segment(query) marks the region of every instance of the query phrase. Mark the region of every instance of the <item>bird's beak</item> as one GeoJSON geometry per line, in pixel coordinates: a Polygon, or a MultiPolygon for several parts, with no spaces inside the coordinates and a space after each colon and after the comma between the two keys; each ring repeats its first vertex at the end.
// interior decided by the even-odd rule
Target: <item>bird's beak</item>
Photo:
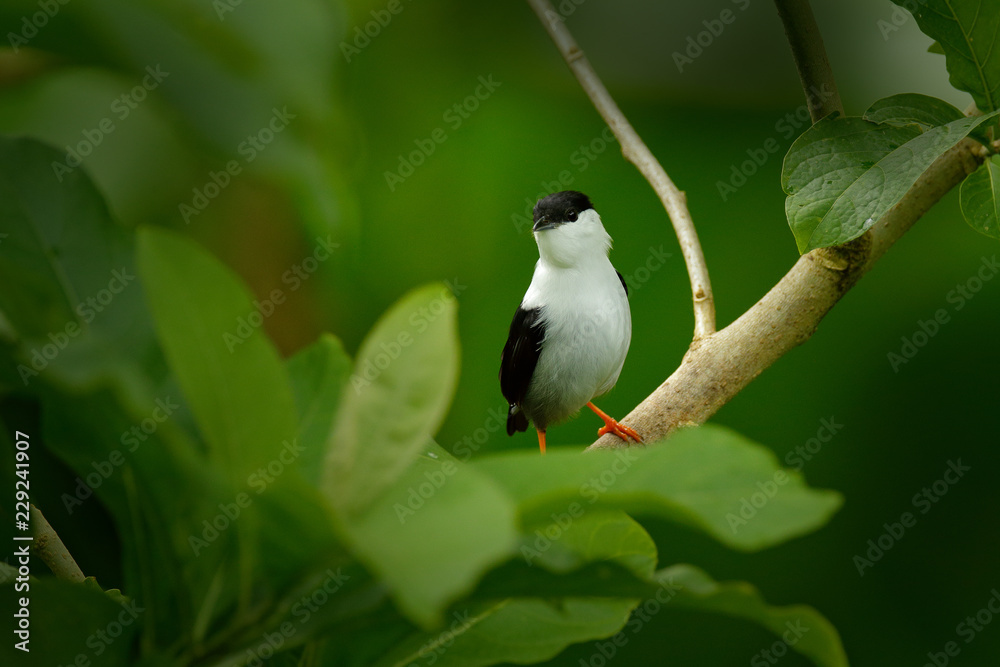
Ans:
{"type": "Polygon", "coordinates": [[[554,228],[557,223],[551,220],[547,217],[543,217],[533,224],[533,232],[537,232],[545,230],[554,228]]]}

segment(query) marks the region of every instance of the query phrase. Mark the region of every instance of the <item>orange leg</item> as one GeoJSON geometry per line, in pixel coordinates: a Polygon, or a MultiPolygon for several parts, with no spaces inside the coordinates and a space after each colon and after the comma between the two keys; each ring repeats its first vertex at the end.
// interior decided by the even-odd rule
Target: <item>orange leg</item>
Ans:
{"type": "Polygon", "coordinates": [[[539,430],[536,432],[538,433],[539,445],[541,454],[544,455],[546,451],[545,431],[539,430]]]}
{"type": "Polygon", "coordinates": [[[600,436],[610,432],[616,435],[627,442],[629,437],[641,444],[642,440],[638,433],[632,429],[619,423],[601,410],[591,402],[587,402],[587,406],[592,410],[605,422],[605,426],[599,429],[598,434],[600,436]]]}

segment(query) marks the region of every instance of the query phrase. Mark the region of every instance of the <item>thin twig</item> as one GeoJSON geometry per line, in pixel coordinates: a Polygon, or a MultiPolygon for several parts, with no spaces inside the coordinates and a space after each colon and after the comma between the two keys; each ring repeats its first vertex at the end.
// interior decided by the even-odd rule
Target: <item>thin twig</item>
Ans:
{"type": "Polygon", "coordinates": [[[615,135],[626,158],[635,165],[651,185],[667,211],[679,241],[691,282],[695,325],[693,339],[698,340],[715,333],[715,307],[708,271],[699,239],[688,209],[684,193],[679,190],[628,121],[615,102],[565,25],[564,19],[557,13],[548,0],[528,0],[555,44],[591,101],[615,135]]]}
{"type": "Polygon", "coordinates": [[[813,123],[835,111],[843,115],[844,110],[819,29],[808,0],[775,0],[778,13],[782,21],[797,69],[813,123]]]}
{"type": "Polygon", "coordinates": [[[58,535],[39,509],[31,504],[30,509],[31,523],[33,527],[35,552],[50,569],[57,578],[79,583],[85,580],[84,574],[58,535]]]}

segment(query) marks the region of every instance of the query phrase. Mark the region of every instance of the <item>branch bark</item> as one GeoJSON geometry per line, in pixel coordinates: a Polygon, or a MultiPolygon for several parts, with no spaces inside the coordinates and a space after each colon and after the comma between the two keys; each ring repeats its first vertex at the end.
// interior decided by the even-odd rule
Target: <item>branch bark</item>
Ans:
{"type": "Polygon", "coordinates": [[[625,158],[634,164],[654,189],[668,213],[679,241],[690,279],[694,313],[694,339],[698,340],[715,332],[715,315],[714,300],[707,267],[699,239],[687,206],[685,193],[680,191],[625,117],[565,25],[564,19],[554,9],[548,0],[528,0],[561,54],[602,117],[616,136],[625,158]]]}
{"type": "Polygon", "coordinates": [[[775,0],[778,13],[782,21],[806,98],[812,121],[815,122],[835,111],[843,115],[844,110],[822,39],[808,0],[775,0]]]}
{"type": "Polygon", "coordinates": [[[57,578],[79,583],[85,581],[85,576],[61,539],[39,509],[33,505],[30,506],[31,522],[34,529],[34,542],[33,547],[36,553],[49,568],[57,578]]]}

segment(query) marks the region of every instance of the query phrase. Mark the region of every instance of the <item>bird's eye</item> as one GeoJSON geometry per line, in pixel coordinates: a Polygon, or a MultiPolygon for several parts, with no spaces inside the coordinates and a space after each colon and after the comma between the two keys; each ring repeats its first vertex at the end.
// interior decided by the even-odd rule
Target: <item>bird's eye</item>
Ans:
{"type": "Polygon", "coordinates": [[[574,210],[569,210],[567,213],[567,217],[568,221],[572,222],[577,220],[578,218],[578,213],[574,210]]]}

